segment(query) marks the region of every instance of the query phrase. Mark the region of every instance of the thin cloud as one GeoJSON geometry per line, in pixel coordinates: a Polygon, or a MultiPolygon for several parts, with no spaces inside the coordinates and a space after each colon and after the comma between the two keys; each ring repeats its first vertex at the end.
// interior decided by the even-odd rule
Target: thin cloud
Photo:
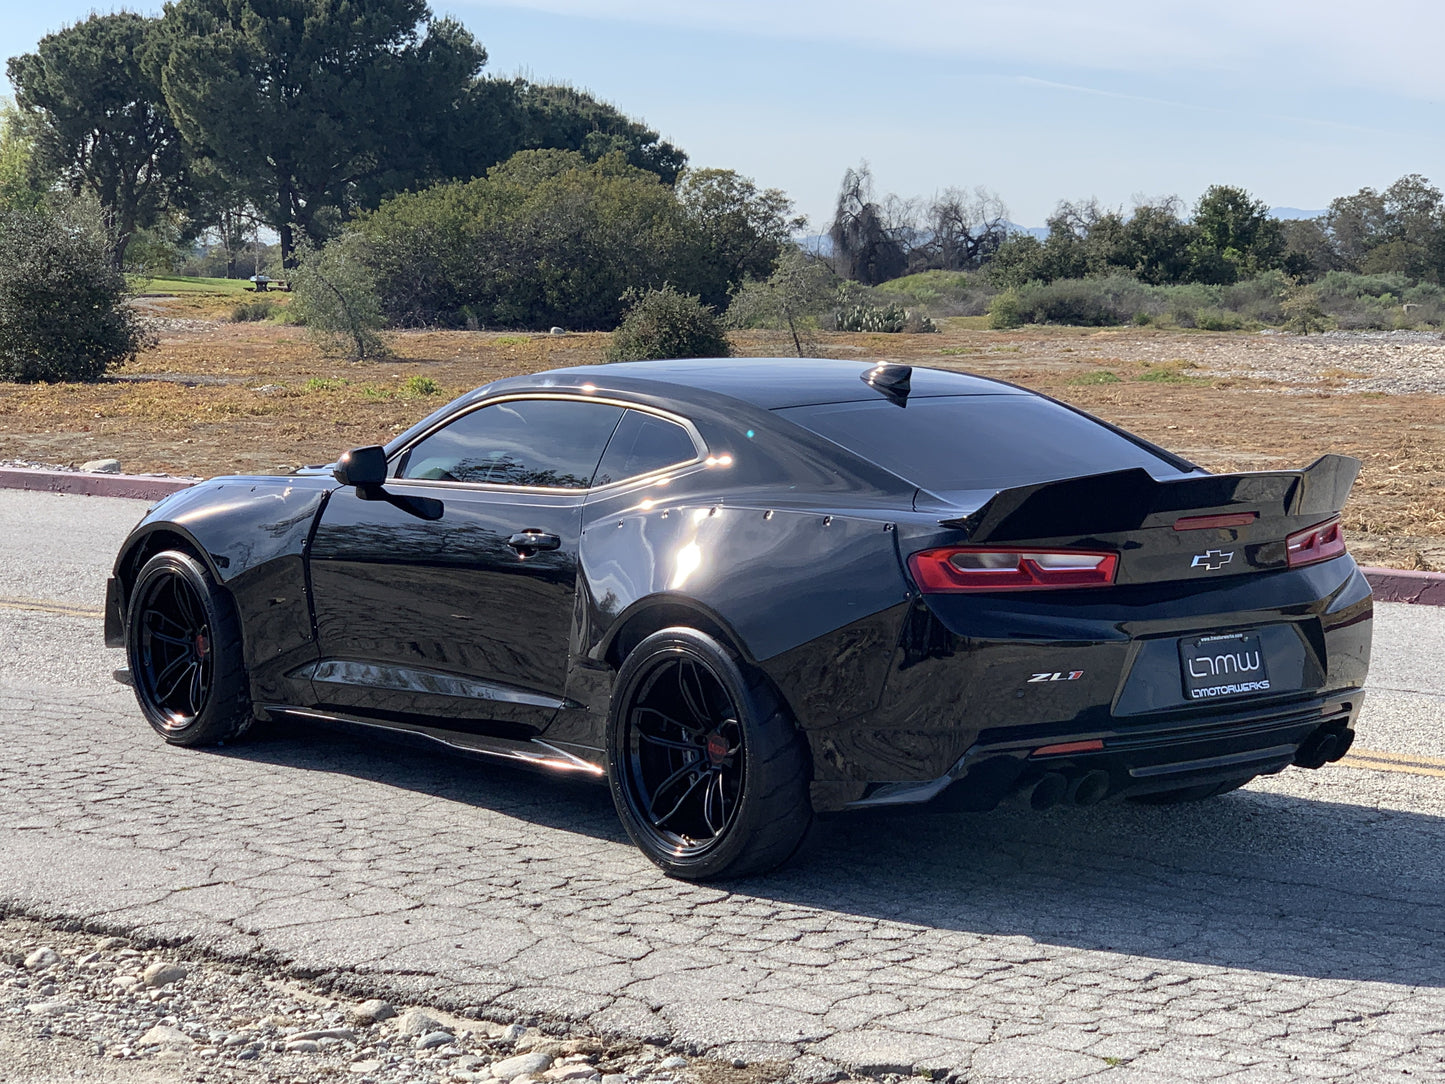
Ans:
{"type": "Polygon", "coordinates": [[[916,0],[886,7],[863,0],[688,0],[495,0],[486,6],[521,8],[558,14],[668,26],[731,31],[757,36],[815,42],[840,41],[904,51],[955,56],[985,64],[1002,62],[1156,76],[1216,73],[1241,86],[1352,87],[1390,91],[1428,100],[1445,94],[1445,67],[1438,60],[1438,42],[1445,37],[1445,4],[1408,0],[1363,16],[1357,4],[1336,0],[1215,0],[1209,7],[1161,4],[1156,0],[1105,0],[1087,5],[1074,0],[916,0]]]}
{"type": "MultiPolygon", "coordinates": [[[[1238,110],[1196,102],[1168,99],[1061,82],[1028,76],[1017,76],[1012,80],[1018,84],[1073,93],[1160,106],[1221,116],[1238,116],[1238,110]]],[[[1260,118],[1284,123],[1310,125],[1371,135],[1387,134],[1387,129],[1350,124],[1330,119],[1286,114],[1262,112],[1255,114],[1260,118]]]]}

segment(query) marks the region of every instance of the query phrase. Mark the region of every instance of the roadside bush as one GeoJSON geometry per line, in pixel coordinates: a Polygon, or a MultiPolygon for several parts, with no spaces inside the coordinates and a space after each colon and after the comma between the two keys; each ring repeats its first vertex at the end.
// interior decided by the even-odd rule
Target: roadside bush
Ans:
{"type": "Polygon", "coordinates": [[[471,182],[445,184],[389,199],[354,227],[368,239],[384,314],[395,326],[609,330],[619,326],[625,290],[656,288],[667,282],[717,308],[727,304],[729,292],[746,278],[764,273],[790,227],[782,193],[757,192],[752,183],[720,170],[686,175],[680,192],[614,152],[591,161],[572,151],[520,151],[471,182]]]}
{"type": "Polygon", "coordinates": [[[1152,311],[1150,289],[1132,278],[1116,275],[1090,279],[1060,279],[1048,284],[1029,284],[1018,291],[1018,317],[1021,323],[1093,326],[1110,326],[1130,323],[1139,311],[1152,311]]]}
{"type": "Polygon", "coordinates": [[[875,295],[885,300],[896,301],[912,311],[926,312],[930,316],[976,316],[986,313],[995,290],[978,272],[929,270],[886,282],[874,288],[875,295]]]}
{"type": "Polygon", "coordinates": [[[731,356],[731,348],[716,313],[695,295],[682,294],[666,283],[662,288],[642,291],[629,290],[622,299],[628,307],[620,325],[613,334],[606,356],[608,362],[658,359],[731,356]]]}
{"type": "Polygon", "coordinates": [[[298,250],[299,263],[292,275],[293,307],[311,335],[325,349],[341,353],[356,361],[387,356],[390,352],[377,333],[384,323],[374,272],[367,262],[367,245],[365,239],[354,233],[344,233],[321,249],[303,248],[298,250]]]}
{"type": "Polygon", "coordinates": [[[232,308],[231,317],[232,322],[255,322],[267,320],[275,316],[279,308],[275,301],[267,299],[241,301],[232,308]]]}
{"type": "Polygon", "coordinates": [[[1019,327],[1023,323],[1019,293],[1017,289],[1009,288],[995,296],[991,301],[988,312],[989,328],[997,330],[1009,329],[1019,327]]]}
{"type": "Polygon", "coordinates": [[[134,357],[145,341],[135,313],[125,305],[126,285],[122,274],[111,266],[104,230],[79,207],[66,205],[34,211],[18,209],[0,213],[0,380],[26,382],[97,381],[110,368],[134,357]]]}

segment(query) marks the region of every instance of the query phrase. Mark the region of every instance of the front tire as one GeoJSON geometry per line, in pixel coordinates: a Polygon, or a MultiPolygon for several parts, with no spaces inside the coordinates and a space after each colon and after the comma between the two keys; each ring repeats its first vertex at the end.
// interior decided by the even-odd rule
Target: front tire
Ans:
{"type": "Polygon", "coordinates": [[[786,708],[763,676],[746,674],[732,653],[712,637],[691,628],[675,627],[648,636],[627,656],[618,675],[608,727],[608,776],[614,802],[628,834],[645,855],[671,876],[691,880],[744,876],[773,869],[787,861],[800,845],[813,819],[808,790],[810,760],[805,743],[786,708]]]}
{"type": "Polygon", "coordinates": [[[170,744],[185,746],[213,744],[237,738],[250,726],[253,716],[242,652],[240,625],[230,598],[198,560],[181,551],[165,551],[151,558],[142,569],[130,593],[126,634],[127,656],[136,697],[147,722],[170,744]]]}

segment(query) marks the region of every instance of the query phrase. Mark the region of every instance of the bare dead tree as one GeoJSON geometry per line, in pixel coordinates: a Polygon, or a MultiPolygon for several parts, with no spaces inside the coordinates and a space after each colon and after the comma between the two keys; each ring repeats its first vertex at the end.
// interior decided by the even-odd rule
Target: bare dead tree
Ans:
{"type": "Polygon", "coordinates": [[[865,161],[857,170],[849,169],[844,176],[829,234],[833,248],[832,257],[835,271],[843,278],[874,285],[902,275],[908,269],[904,249],[890,233],[883,213],[873,197],[871,172],[865,161]]]}
{"type": "Polygon", "coordinates": [[[1007,208],[997,195],[982,187],[976,187],[971,192],[951,186],[935,196],[927,209],[926,242],[918,247],[920,269],[969,270],[978,268],[997,250],[1007,236],[1007,208]]]}

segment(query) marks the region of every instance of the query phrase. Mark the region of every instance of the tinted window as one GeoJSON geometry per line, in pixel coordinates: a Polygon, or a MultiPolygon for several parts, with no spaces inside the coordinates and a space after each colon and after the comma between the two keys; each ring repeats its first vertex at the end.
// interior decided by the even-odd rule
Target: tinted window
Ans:
{"type": "Polygon", "coordinates": [[[698,455],[692,439],[682,426],[647,413],[629,409],[617,427],[599,465],[594,485],[602,485],[645,474],[694,459],[698,455]]]}
{"type": "Polygon", "coordinates": [[[401,462],[398,478],[569,488],[587,488],[608,440],[623,412],[621,407],[573,400],[512,400],[477,409],[453,421],[412,447],[401,462]]]}
{"type": "Polygon", "coordinates": [[[1093,420],[1048,400],[1028,395],[981,395],[913,399],[903,409],[885,400],[781,409],[778,414],[852,451],[924,489],[940,495],[949,491],[996,489],[1141,466],[1159,478],[1179,476],[1182,472],[1154,453],[1093,420]]]}

